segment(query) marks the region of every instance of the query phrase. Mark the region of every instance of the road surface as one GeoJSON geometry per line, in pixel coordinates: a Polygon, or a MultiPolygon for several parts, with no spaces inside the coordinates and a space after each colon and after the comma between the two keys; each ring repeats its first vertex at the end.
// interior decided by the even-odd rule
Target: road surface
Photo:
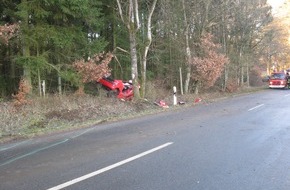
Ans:
{"type": "Polygon", "coordinates": [[[89,128],[60,134],[4,144],[0,145],[0,190],[55,190],[59,189],[76,190],[166,190],[290,190],[290,90],[270,90],[229,98],[210,103],[206,102],[176,111],[165,112],[125,121],[103,124],[89,128]]]}

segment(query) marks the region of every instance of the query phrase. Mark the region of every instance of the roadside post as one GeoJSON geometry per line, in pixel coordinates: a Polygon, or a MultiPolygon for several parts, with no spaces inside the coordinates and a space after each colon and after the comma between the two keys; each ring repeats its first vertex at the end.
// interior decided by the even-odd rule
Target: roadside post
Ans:
{"type": "Polygon", "coordinates": [[[43,80],[42,83],[42,89],[43,97],[47,96],[46,95],[46,87],[45,80],[43,80]]]}
{"type": "Polygon", "coordinates": [[[176,86],[174,86],[173,89],[173,104],[174,106],[177,105],[177,101],[176,92],[176,86]]]}

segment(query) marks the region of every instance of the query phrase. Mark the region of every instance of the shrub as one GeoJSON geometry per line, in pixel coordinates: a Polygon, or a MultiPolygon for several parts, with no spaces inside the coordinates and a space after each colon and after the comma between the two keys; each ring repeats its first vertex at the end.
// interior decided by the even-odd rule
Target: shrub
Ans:
{"type": "Polygon", "coordinates": [[[26,104],[30,101],[27,100],[27,95],[29,94],[31,87],[28,82],[24,79],[21,79],[19,83],[19,87],[18,91],[16,95],[12,95],[12,96],[14,99],[13,103],[15,107],[16,106],[21,106],[26,104]]]}

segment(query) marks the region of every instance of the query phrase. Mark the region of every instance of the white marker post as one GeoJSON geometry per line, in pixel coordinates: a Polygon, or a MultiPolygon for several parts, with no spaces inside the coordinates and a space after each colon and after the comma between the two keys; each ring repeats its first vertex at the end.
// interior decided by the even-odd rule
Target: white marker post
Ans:
{"type": "Polygon", "coordinates": [[[42,83],[42,89],[43,97],[47,96],[46,95],[46,87],[45,80],[43,80],[42,83]]]}
{"type": "Polygon", "coordinates": [[[174,86],[173,89],[173,104],[174,106],[177,105],[177,101],[176,92],[176,86],[174,86]]]}

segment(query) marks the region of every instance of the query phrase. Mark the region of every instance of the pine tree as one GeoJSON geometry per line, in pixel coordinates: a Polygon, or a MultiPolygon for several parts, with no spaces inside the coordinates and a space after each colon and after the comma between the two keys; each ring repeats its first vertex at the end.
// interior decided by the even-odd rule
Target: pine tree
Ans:
{"type": "Polygon", "coordinates": [[[101,38],[100,33],[103,26],[103,20],[101,12],[101,1],[91,0],[80,0],[60,1],[54,0],[50,1],[42,0],[35,1],[25,0],[19,1],[3,1],[3,12],[2,19],[5,18],[10,21],[20,23],[20,31],[18,45],[19,49],[13,54],[17,55],[15,61],[19,64],[23,71],[23,76],[33,88],[37,82],[38,78],[45,78],[49,76],[58,77],[56,75],[65,76],[68,66],[72,64],[76,59],[87,58],[96,53],[102,52],[107,43],[101,38]]]}

